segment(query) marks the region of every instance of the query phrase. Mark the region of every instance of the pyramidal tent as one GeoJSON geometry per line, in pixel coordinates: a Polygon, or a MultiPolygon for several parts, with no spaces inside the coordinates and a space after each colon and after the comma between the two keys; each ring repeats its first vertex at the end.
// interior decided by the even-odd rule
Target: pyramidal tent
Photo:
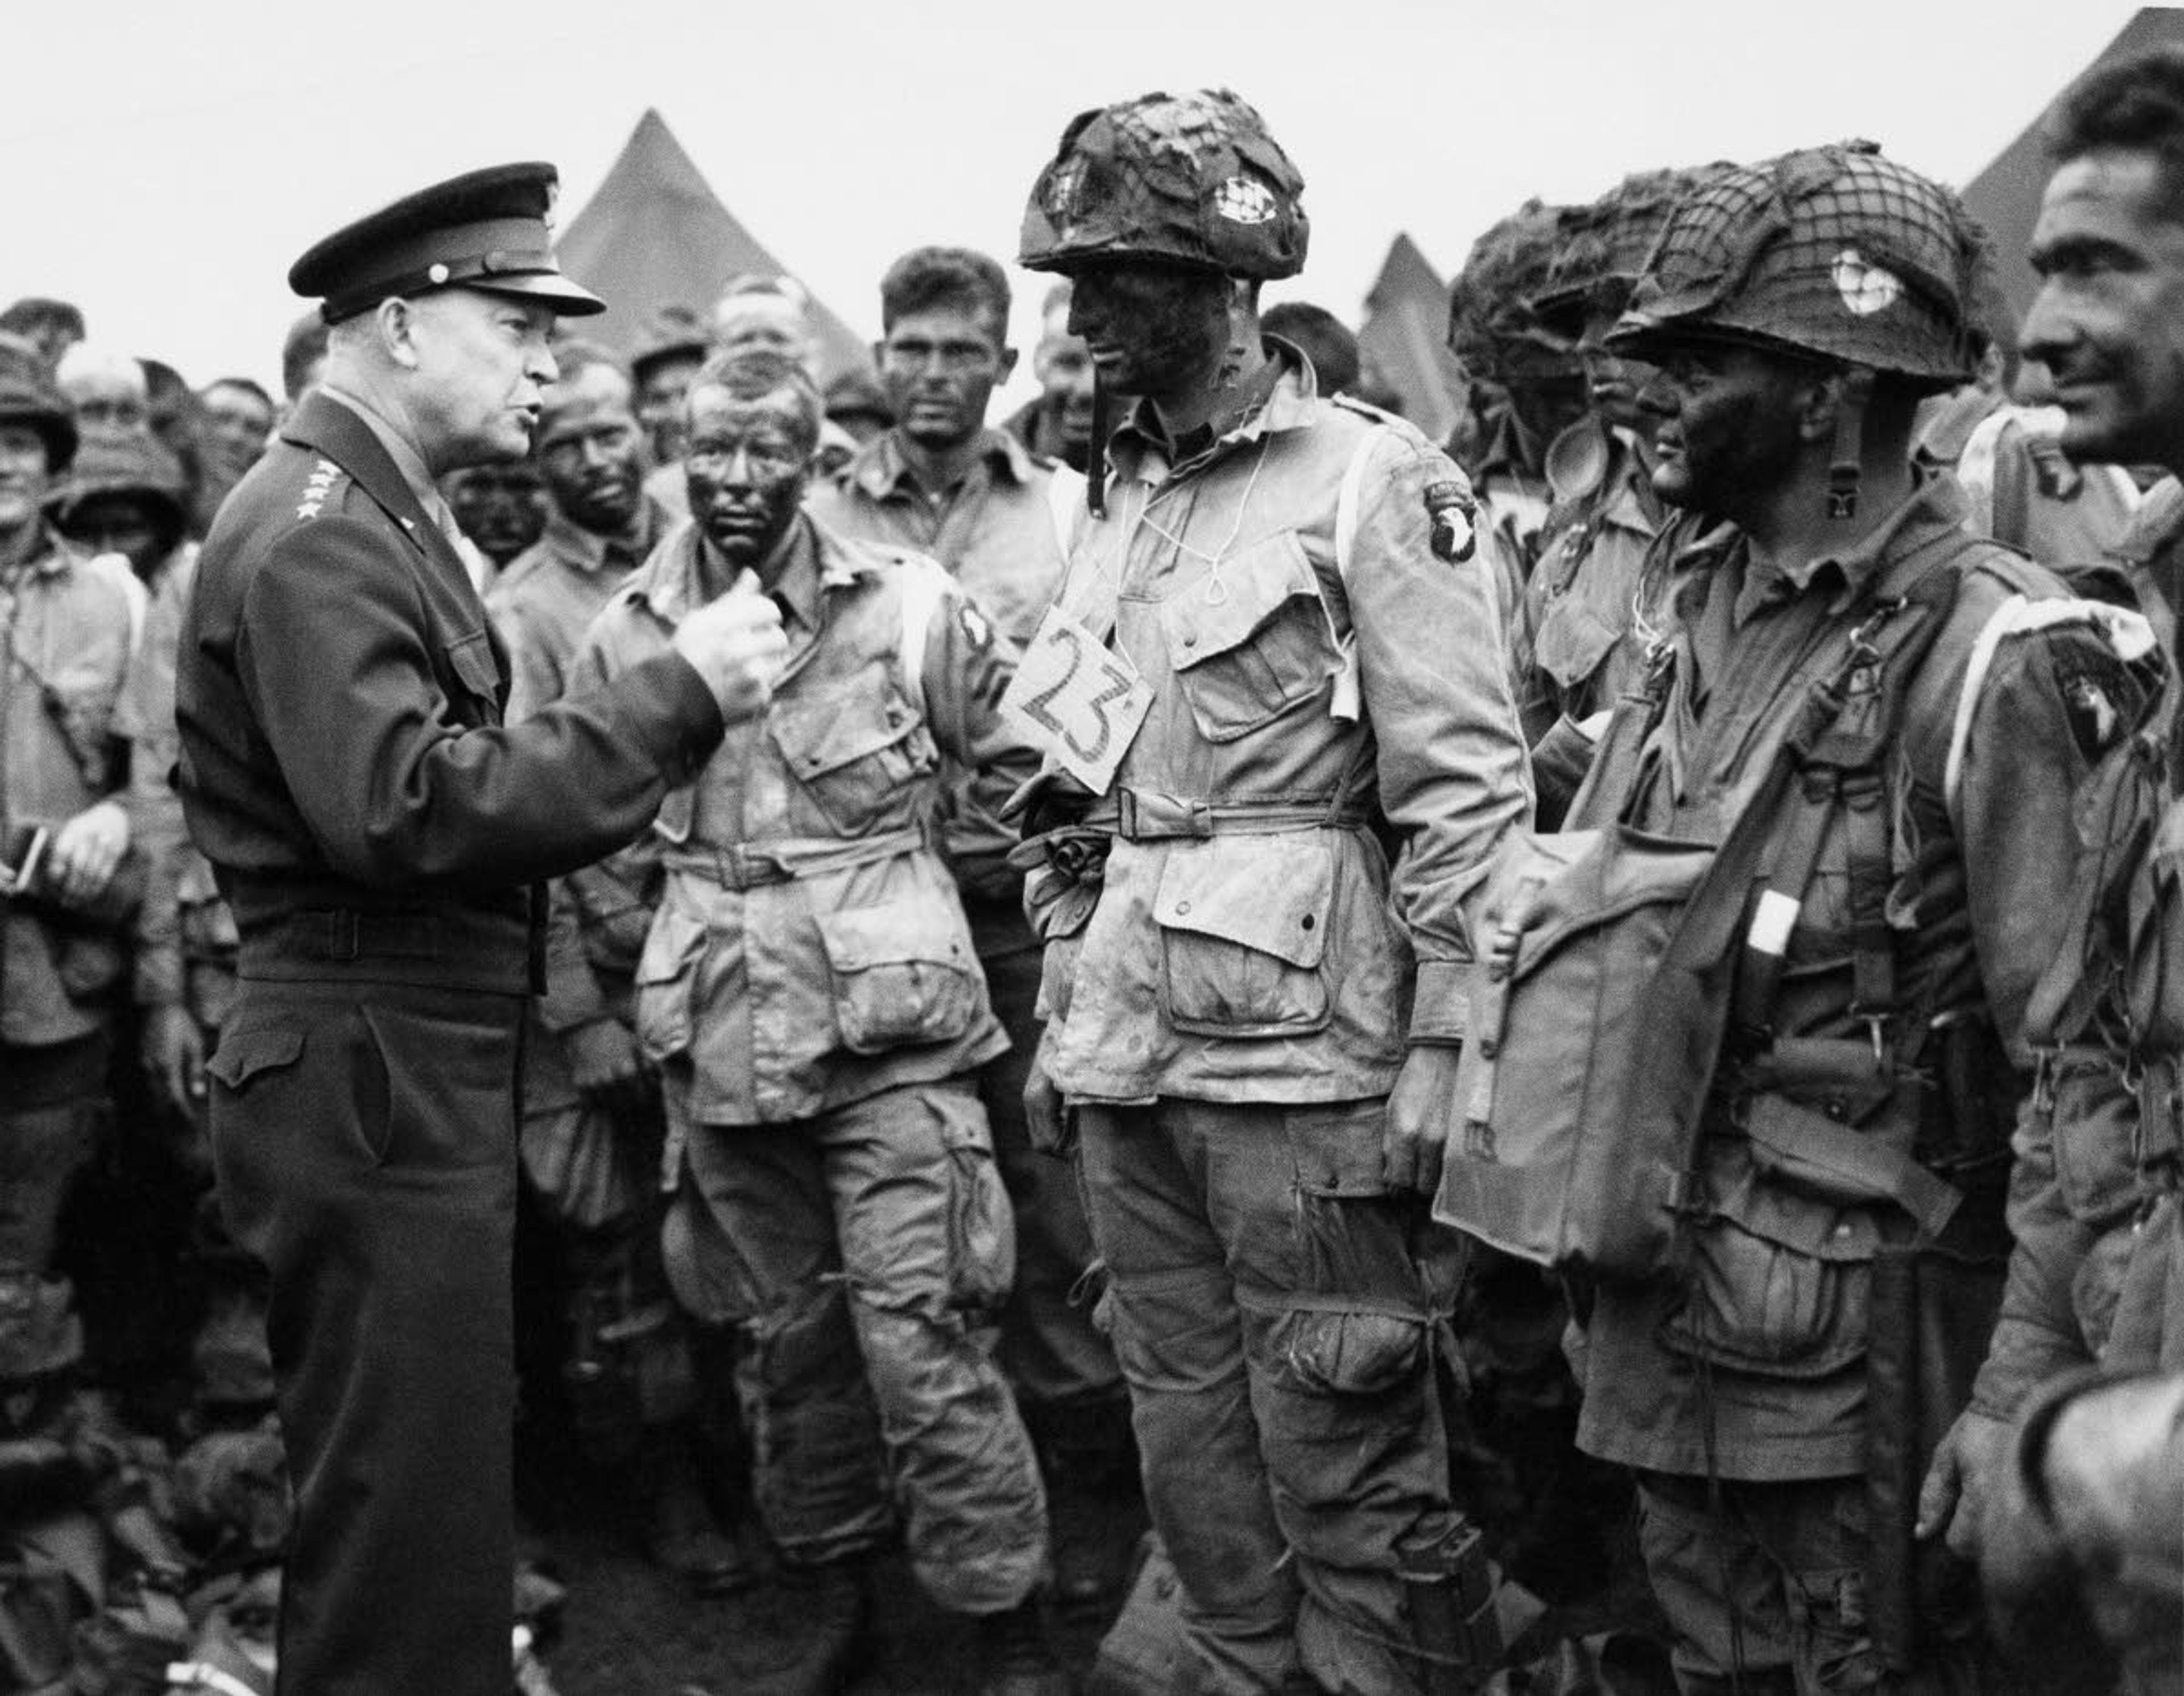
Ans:
{"type": "MultiPolygon", "coordinates": [[[[2051,166],[2042,137],[2042,113],[1962,191],[1966,205],[1984,225],[1993,240],[1997,278],[2008,304],[2011,326],[2021,324],[2036,293],[2038,281],[2025,259],[2051,166]]],[[[2085,70],[2107,64],[2157,47],[2184,45],[2184,8],[2142,8],[2121,31],[2085,70]]]]}
{"type": "Polygon", "coordinates": [[[1364,321],[1358,332],[1361,352],[1375,373],[1401,396],[1406,416],[1433,440],[1446,440],[1460,415],[1465,388],[1460,368],[1446,345],[1447,286],[1407,233],[1396,236],[1377,279],[1366,298],[1364,321]]]}
{"type": "MultiPolygon", "coordinates": [[[[647,109],[598,190],[560,232],[556,251],[562,270],[609,302],[606,313],[584,321],[581,332],[627,357],[638,350],[660,308],[678,304],[706,315],[725,284],[738,275],[791,276],[794,274],[752,236],[724,205],[656,109],[647,109]]],[[[823,379],[870,365],[869,347],[814,295],[811,310],[823,379]]]]}

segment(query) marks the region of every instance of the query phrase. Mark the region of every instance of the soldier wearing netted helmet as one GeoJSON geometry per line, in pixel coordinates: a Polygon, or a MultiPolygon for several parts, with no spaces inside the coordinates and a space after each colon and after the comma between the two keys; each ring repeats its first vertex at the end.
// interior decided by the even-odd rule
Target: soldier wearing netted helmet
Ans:
{"type": "Polygon", "coordinates": [[[1451,287],[1448,344],[1462,367],[1468,386],[1461,457],[1503,541],[1518,590],[1538,556],[1539,534],[1552,499],[1542,462],[1549,443],[1583,413],[1585,399],[1585,371],[1573,338],[1543,317],[1536,305],[1552,269],[1582,219],[1585,209],[1546,204],[1535,198],[1491,226],[1478,238],[1451,287]]]}
{"type": "Polygon", "coordinates": [[[1673,1150],[1625,1150],[1631,1166],[1674,1158],[1671,1270],[1593,1278],[1583,1300],[1581,1447],[1638,1470],[1643,1550],[1685,1689],[1815,1692],[1985,1685],[1937,1544],[1913,1545],[1914,1507],[1925,1459],[1965,1397],[2000,1295],[2008,1136],[2032,1069],[2026,1003],[2059,938],[2057,894],[2074,876],[2073,789],[2145,706],[2151,638],[2137,616],[2071,601],[2049,572],[1964,529],[1961,493],[1914,468],[1911,437],[1919,397],[1964,378],[1981,239],[1953,194],[1860,142],[1715,173],[1678,204],[1610,344],[1657,365],[1654,489],[1671,504],[1720,520],[1696,538],[1669,533],[1669,620],[1646,690],[1619,706],[1569,821],[1716,844],[1723,863],[1691,900],[1647,1017],[1650,1078],[1691,1105],[1673,1150]]]}
{"type": "Polygon", "coordinates": [[[1584,377],[1585,410],[1547,444],[1541,462],[1550,501],[1536,540],[1536,562],[1527,577],[1516,649],[1518,702],[1533,756],[1543,820],[1558,817],[1590,763],[1599,731],[1615,700],[1638,682],[1658,610],[1649,607],[1661,587],[1641,569],[1669,512],[1652,487],[1652,436],[1637,397],[1652,374],[1642,360],[1610,352],[1604,341],[1621,316],[1671,209],[1705,175],[1702,169],[1635,173],[1570,218],[1525,309],[1538,340],[1569,350],[1584,377]]]}
{"type": "Polygon", "coordinates": [[[1448,1500],[1446,1444],[1431,1365],[1454,1270],[1423,1224],[1460,1033],[1454,987],[1471,951],[1460,905],[1501,835],[1529,812],[1528,776],[1463,475],[1412,428],[1356,402],[1323,398],[1303,356],[1258,329],[1258,284],[1301,268],[1307,232],[1300,175],[1251,107],[1225,92],[1147,96],[1078,117],[1037,182],[1025,219],[1021,262],[1072,277],[1070,327],[1089,343],[1102,392],[1139,397],[1095,462],[1095,511],[1079,517],[1056,605],[1028,650],[1014,701],[1050,755],[1027,807],[1028,908],[1045,942],[1045,1031],[1028,1102],[1059,1145],[1067,1102],[1156,1526],[1179,1571],[1193,1690],[1436,1690],[1482,1658],[1476,1542],[1448,1500]],[[1402,845],[1391,873],[1376,829],[1402,845]]]}

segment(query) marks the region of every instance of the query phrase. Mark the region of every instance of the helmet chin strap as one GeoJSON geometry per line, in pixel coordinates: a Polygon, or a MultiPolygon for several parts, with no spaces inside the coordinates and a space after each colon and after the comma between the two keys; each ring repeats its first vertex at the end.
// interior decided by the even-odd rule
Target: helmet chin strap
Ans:
{"type": "Polygon", "coordinates": [[[1862,366],[1850,366],[1841,375],[1825,500],[1826,516],[1832,521],[1851,521],[1858,516],[1862,470],[1864,422],[1874,387],[1875,372],[1862,366]]]}
{"type": "Polygon", "coordinates": [[[1107,472],[1107,447],[1112,396],[1095,365],[1094,372],[1089,442],[1087,449],[1085,497],[1088,510],[1095,518],[1105,517],[1105,486],[1107,472]]]}

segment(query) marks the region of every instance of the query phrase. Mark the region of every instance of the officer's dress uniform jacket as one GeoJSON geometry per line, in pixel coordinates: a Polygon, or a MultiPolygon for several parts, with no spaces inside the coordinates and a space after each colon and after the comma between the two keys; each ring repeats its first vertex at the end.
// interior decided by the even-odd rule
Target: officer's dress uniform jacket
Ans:
{"type": "Polygon", "coordinates": [[[1106,517],[1084,528],[1059,604],[1133,665],[1152,695],[1148,713],[1084,823],[1110,836],[1100,879],[1072,883],[1053,866],[1034,875],[1027,903],[1045,929],[1046,1070],[1075,1107],[1088,1214],[1111,1276],[1116,1349],[1130,1389],[1152,1518],[1178,1565],[1192,1653],[1206,1690],[1271,1689],[1304,1673],[1325,1688],[1414,1688],[1413,1622],[1396,1549],[1448,1528],[1446,1444],[1430,1375],[1429,1337],[1450,1296],[1439,1269],[1415,1251],[1413,1202],[1383,1187],[1384,1099],[1412,1044],[1459,1038],[1459,979],[1469,948],[1460,907],[1504,830],[1528,816],[1529,791],[1485,541],[1435,544],[1433,501],[1466,498],[1462,474],[1411,428],[1353,403],[1319,399],[1308,365],[1271,339],[1277,362],[1266,399],[1236,427],[1171,466],[1156,418],[1143,410],[1113,438],[1106,517]],[[1376,827],[1401,844],[1391,876],[1376,827]]]}
{"type": "MultiPolygon", "coordinates": [[[[1028,1596],[1047,1565],[1045,1501],[1030,1445],[1005,1381],[970,1329],[998,1307],[1010,1284],[1014,1235],[972,1074],[1005,1048],[954,884],[932,840],[943,753],[969,774],[980,807],[990,813],[1036,764],[998,713],[1014,652],[967,594],[928,558],[839,536],[803,517],[785,535],[771,593],[783,607],[790,652],[766,713],[736,728],[696,782],[669,796],[653,829],[666,883],[637,973],[638,1029],[662,1069],[670,1130],[666,1267],[686,1306],[709,1323],[737,1322],[750,1349],[738,1380],[757,1454],[753,1482],[768,1533],[789,1560],[810,1565],[866,1553],[883,1543],[899,1500],[913,1573],[944,1608],[995,1612],[1028,1596]]],[[[708,596],[709,545],[694,523],[674,532],[599,616],[577,664],[580,676],[611,676],[664,648],[679,619],[708,596]]]]}
{"type": "MultiPolygon", "coordinates": [[[[1890,1041],[1918,1040],[1906,1021],[1989,1018],[2009,1063],[2030,1077],[2026,1003],[2059,944],[2059,897],[2073,873],[2072,794],[2091,763],[2130,723],[2133,682],[2098,626],[2066,620],[2000,642],[1969,695],[1965,683],[1984,629],[2014,593],[2036,600],[2063,594],[2057,580],[2007,550],[1975,555],[1940,634],[1911,681],[1888,781],[1889,921],[1898,990],[1890,1041]]],[[[1843,1479],[1866,1465],[1868,1298],[1883,1207],[1830,1203],[1763,1177],[1715,1196],[1724,1214],[1701,1231],[1701,1276],[1641,1284],[1602,1282],[1586,1331],[1580,1445],[1611,1460],[1661,1473],[1760,1481],[1843,1479]]],[[[1913,585],[1964,522],[1964,498],[1947,478],[1933,477],[1858,545],[1788,575],[1761,568],[1735,531],[1720,526],[1681,550],[1671,583],[1673,680],[1659,722],[1630,758],[1596,767],[1571,813],[1574,828],[1620,817],[1640,829],[1718,842],[1762,781],[1812,687],[1841,666],[1846,620],[1913,585]]],[[[1873,1040],[1854,1011],[1850,809],[1832,813],[1788,948],[1774,1013],[1774,1040],[1873,1040]]],[[[1735,1158],[1742,1144],[1725,1096],[1709,1110],[1702,1170],[1735,1158]]],[[[1718,1096],[1739,1084],[1733,1057],[1717,1074],[1718,1096]]],[[[2001,1148],[1957,1150],[1975,1169],[2001,1148]]]]}
{"type": "Polygon", "coordinates": [[[505,661],[425,469],[390,426],[324,390],[310,396],[224,506],[203,551],[178,661],[179,784],[192,834],[214,867],[239,928],[240,995],[213,1062],[212,1136],[230,1230],[271,1269],[270,1331],[298,1512],[283,1582],[282,1688],[333,1693],[426,1689],[504,1696],[509,1671],[510,1292],[519,1029],[536,971],[537,881],[632,839],[718,739],[721,714],[702,678],[677,656],[655,660],[609,691],[559,704],[516,730],[501,728],[505,661]],[[437,1575],[424,1606],[413,1576],[421,1561],[437,1575]]]}

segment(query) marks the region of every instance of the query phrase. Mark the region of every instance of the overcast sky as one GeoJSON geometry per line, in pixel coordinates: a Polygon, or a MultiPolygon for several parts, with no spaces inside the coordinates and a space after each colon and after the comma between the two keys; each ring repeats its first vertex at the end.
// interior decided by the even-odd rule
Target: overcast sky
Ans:
{"type": "MultiPolygon", "coordinates": [[[[271,0],[198,0],[188,7],[84,0],[17,8],[0,135],[10,162],[0,301],[36,292],[81,303],[97,338],[170,360],[196,383],[237,370],[274,383],[281,337],[300,308],[283,282],[288,262],[320,234],[402,192],[479,165],[537,156],[560,165],[565,220],[603,176],[644,108],[655,106],[744,226],[858,330],[877,332],[876,278],[894,255],[923,241],[959,242],[1011,258],[1025,192],[1072,114],[1150,89],[1226,82],[1257,105],[1305,175],[1313,237],[1306,272],[1268,298],[1312,298],[1353,321],[1393,236],[1407,229],[1444,275],[1459,265],[1474,236],[1527,196],[1587,200],[1630,170],[1867,135],[1916,168],[1961,184],[2001,150],[2125,25],[2136,8],[2094,0],[1770,4],[1747,0],[839,0],[469,3],[463,0],[382,0],[345,8],[271,0]]],[[[1034,317],[1039,281],[1020,276],[1019,326],[1034,317]]]]}

